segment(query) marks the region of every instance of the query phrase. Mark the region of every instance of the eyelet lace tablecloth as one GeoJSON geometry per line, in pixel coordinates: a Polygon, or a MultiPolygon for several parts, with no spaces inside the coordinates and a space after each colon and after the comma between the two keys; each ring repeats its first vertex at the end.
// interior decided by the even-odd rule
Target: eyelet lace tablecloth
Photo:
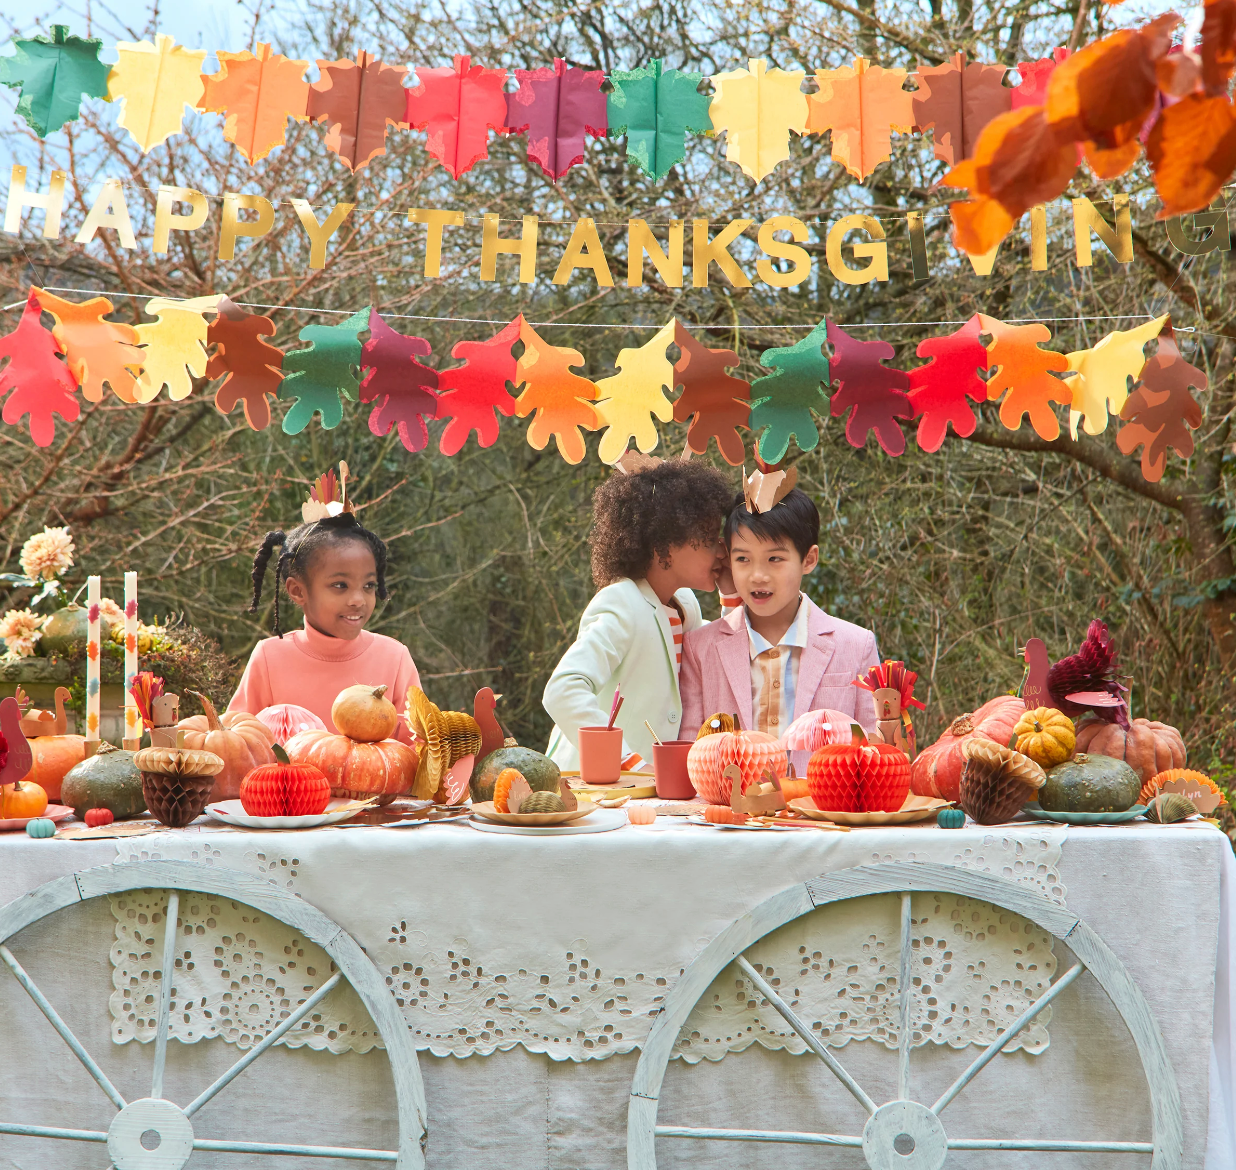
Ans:
{"type": "MultiPolygon", "coordinates": [[[[1058,868],[1065,829],[1035,824],[943,832],[932,825],[860,829],[847,834],[804,831],[753,833],[689,827],[662,817],[655,828],[547,839],[481,834],[461,825],[257,834],[209,828],[119,840],[117,860],[176,859],[263,875],[314,904],[354,936],[387,979],[420,1049],[460,1057],[520,1047],[561,1060],[590,1060],[639,1049],[669,988],[710,940],[744,911],[793,882],[851,866],[897,860],[947,863],[1007,878],[1064,903],[1058,868]]],[[[1049,985],[1056,968],[1050,935],[1008,911],[953,895],[913,895],[912,1044],[985,1045],[1049,985]]],[[[283,924],[226,899],[189,895],[180,900],[171,1035],[186,1043],[216,1037],[244,1048],[254,1044],[309,996],[334,969],[326,955],[283,924]]],[[[890,895],[832,906],[774,932],[746,954],[830,1046],[862,1039],[897,1046],[899,900],[890,895]]],[[[115,1042],[153,1039],[166,892],[138,891],[111,898],[115,927],[111,1012],[115,1042]]],[[[677,1043],[675,1056],[685,1061],[716,1060],[754,1044],[801,1053],[806,1046],[757,995],[739,968],[730,967],[701,999],[677,1043]]],[[[364,1052],[380,1043],[364,1008],[344,983],[281,1042],[335,1052],[364,1052]]],[[[1008,1046],[1035,1055],[1048,1046],[1049,1008],[1008,1046]]]]}

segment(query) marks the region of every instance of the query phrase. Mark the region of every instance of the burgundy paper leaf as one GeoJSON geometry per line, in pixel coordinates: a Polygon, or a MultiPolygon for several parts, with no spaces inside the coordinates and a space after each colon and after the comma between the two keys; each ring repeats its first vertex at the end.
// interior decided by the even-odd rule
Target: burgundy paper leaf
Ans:
{"type": "Polygon", "coordinates": [[[438,373],[416,360],[418,356],[428,356],[432,350],[429,342],[420,337],[404,335],[388,327],[376,310],[370,310],[370,338],[362,347],[361,369],[365,372],[359,391],[361,403],[376,402],[369,418],[369,428],[375,435],[386,436],[393,426],[398,426],[401,442],[410,453],[424,450],[429,439],[425,419],[435,417],[438,405],[435,390],[438,384],[438,373]]]}
{"type": "Polygon", "coordinates": [[[599,88],[606,78],[603,72],[567,66],[563,60],[555,58],[553,67],[513,71],[520,84],[516,92],[507,94],[507,127],[511,133],[527,133],[529,158],[538,163],[549,179],[557,181],[574,165],[584,160],[584,135],[603,136],[607,133],[607,99],[599,88]]]}
{"type": "Polygon", "coordinates": [[[827,341],[833,351],[830,363],[830,376],[839,386],[830,401],[831,416],[837,419],[850,410],[846,425],[846,436],[851,445],[860,449],[865,446],[869,434],[873,433],[886,454],[897,457],[905,451],[905,437],[898,419],[910,420],[914,413],[908,397],[909,377],[905,372],[883,365],[884,360],[894,357],[894,346],[883,340],[860,341],[829,320],[827,327],[827,341]]]}
{"type": "Polygon", "coordinates": [[[464,341],[456,343],[451,352],[452,357],[463,360],[463,365],[440,372],[437,419],[450,419],[440,439],[440,453],[449,456],[457,454],[472,432],[476,431],[479,447],[491,447],[499,435],[498,412],[507,417],[514,415],[516,403],[507,387],[517,383],[517,360],[512,354],[512,348],[519,339],[523,320],[521,314],[486,342],[464,341]]]}
{"type": "Polygon", "coordinates": [[[952,334],[925,339],[916,349],[917,356],[931,358],[928,363],[909,371],[911,404],[919,421],[917,440],[923,451],[936,452],[943,443],[950,423],[958,436],[967,437],[975,432],[977,418],[967,399],[982,403],[987,398],[987,384],[976,371],[988,368],[988,350],[979,340],[981,325],[979,314],[975,314],[966,324],[952,334]]]}

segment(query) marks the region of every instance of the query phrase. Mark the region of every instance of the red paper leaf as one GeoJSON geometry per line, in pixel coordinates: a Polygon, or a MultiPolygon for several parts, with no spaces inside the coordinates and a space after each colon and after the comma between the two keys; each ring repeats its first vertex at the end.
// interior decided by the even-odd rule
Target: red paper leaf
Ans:
{"type": "Polygon", "coordinates": [[[271,414],[267,396],[276,397],[282,377],[283,351],[262,339],[275,333],[275,325],[269,317],[250,314],[225,297],[219,303],[216,317],[208,326],[207,345],[216,347],[206,366],[205,375],[208,379],[225,378],[215,396],[215,407],[223,414],[230,414],[238,402],[242,402],[246,421],[250,428],[260,431],[270,424],[271,414]]]}
{"type": "Polygon", "coordinates": [[[370,338],[362,347],[361,369],[365,372],[359,391],[361,403],[377,402],[369,418],[369,428],[375,435],[384,436],[397,424],[402,443],[410,453],[424,450],[429,439],[425,419],[435,417],[438,405],[435,390],[438,384],[438,372],[416,361],[417,356],[428,356],[432,350],[429,342],[420,337],[404,335],[387,326],[377,311],[371,309],[369,322],[370,338]]]}
{"type": "Polygon", "coordinates": [[[933,127],[933,147],[935,156],[951,166],[973,155],[981,132],[996,116],[1009,110],[1011,90],[1002,85],[1007,67],[976,62],[965,63],[964,53],[957,53],[953,60],[941,65],[920,67],[916,75],[920,88],[914,95],[913,104],[915,130],[923,131],[933,127]]]}
{"type": "Polygon", "coordinates": [[[507,75],[506,70],[473,66],[468,55],[455,55],[453,67],[417,68],[418,85],[407,90],[407,123],[414,128],[428,130],[427,148],[457,179],[478,161],[487,158],[488,134],[490,129],[501,131],[506,125],[507,103],[504,87],[507,75]]]}
{"type": "Polygon", "coordinates": [[[58,414],[67,422],[76,421],[80,413],[76,382],[60,356],[61,352],[51,332],[41,325],[39,301],[32,289],[17,328],[0,340],[0,360],[10,359],[0,372],[0,398],[7,394],[1,417],[6,424],[15,425],[28,413],[31,438],[40,447],[50,446],[56,436],[53,415],[58,414]]]}
{"type": "Polygon", "coordinates": [[[747,426],[750,414],[749,382],[726,372],[727,368],[739,365],[738,355],[730,349],[712,349],[695,339],[680,322],[676,322],[674,339],[682,354],[675,366],[675,388],[683,391],[674,406],[674,419],[681,422],[690,420],[687,439],[688,448],[698,454],[706,453],[710,439],[715,438],[721,454],[731,466],[742,466],[745,456],[744,441],[737,428],[747,426]]]}
{"type": "Polygon", "coordinates": [[[573,166],[583,161],[585,133],[603,137],[607,132],[607,100],[599,88],[606,78],[603,72],[567,66],[563,60],[556,58],[553,67],[513,71],[520,84],[516,92],[507,94],[507,126],[511,133],[527,133],[529,158],[537,162],[550,180],[558,180],[573,166]]]}
{"type": "Polygon", "coordinates": [[[366,166],[373,157],[385,153],[385,138],[389,126],[406,126],[407,100],[402,81],[408,69],[384,64],[363,50],[355,60],[318,61],[321,77],[310,88],[307,106],[308,117],[314,121],[326,121],[328,128],[325,143],[354,172],[366,166]]]}
{"type": "Polygon", "coordinates": [[[882,340],[860,341],[829,320],[827,327],[827,342],[832,348],[830,376],[839,386],[830,401],[831,416],[837,419],[850,410],[846,425],[846,437],[852,446],[862,450],[872,432],[887,455],[898,456],[905,451],[905,440],[899,419],[910,420],[914,413],[908,397],[909,377],[905,372],[883,365],[884,361],[895,356],[892,345],[882,340]]]}
{"type": "Polygon", "coordinates": [[[1027,106],[1043,105],[1045,101],[1047,85],[1051,75],[1057,66],[1070,56],[1068,48],[1056,47],[1050,57],[1031,62],[1019,62],[1016,67],[1022,81],[1011,92],[1011,109],[1015,110],[1027,106]]]}
{"type": "Polygon", "coordinates": [[[450,356],[463,361],[464,365],[441,371],[436,418],[449,420],[440,438],[440,452],[450,457],[460,452],[472,431],[476,432],[478,445],[484,448],[492,446],[499,436],[498,412],[509,418],[515,413],[516,405],[508,386],[518,392],[521,382],[517,384],[517,360],[512,354],[512,348],[519,339],[524,319],[519,315],[487,341],[460,341],[453,348],[450,356]]]}
{"type": "Polygon", "coordinates": [[[952,334],[925,339],[917,346],[916,355],[932,359],[928,363],[909,371],[910,386],[909,397],[915,416],[919,418],[917,438],[920,448],[929,452],[936,452],[943,444],[950,423],[958,436],[967,437],[975,432],[977,418],[968,400],[983,402],[987,396],[987,385],[976,372],[989,366],[987,350],[978,339],[982,324],[977,313],[966,324],[952,334]]]}

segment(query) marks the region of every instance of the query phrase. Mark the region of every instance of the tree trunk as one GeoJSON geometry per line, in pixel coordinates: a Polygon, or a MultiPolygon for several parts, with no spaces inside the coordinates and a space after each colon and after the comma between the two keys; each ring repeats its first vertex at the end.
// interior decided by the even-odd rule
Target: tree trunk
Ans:
{"type": "Polygon", "coordinates": [[[1182,498],[1181,513],[1191,550],[1193,563],[1200,577],[1198,587],[1204,591],[1208,587],[1215,592],[1203,602],[1207,624],[1225,672],[1230,670],[1236,662],[1236,585],[1233,579],[1236,575],[1231,550],[1224,538],[1221,511],[1202,497],[1191,495],[1182,498]]]}

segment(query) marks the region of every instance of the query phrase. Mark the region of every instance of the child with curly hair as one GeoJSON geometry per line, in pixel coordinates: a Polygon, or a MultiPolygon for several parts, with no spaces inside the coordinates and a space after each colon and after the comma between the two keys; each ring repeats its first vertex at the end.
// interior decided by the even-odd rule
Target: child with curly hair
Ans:
{"type": "Polygon", "coordinates": [[[704,463],[670,460],[629,473],[618,470],[594,492],[590,563],[598,591],[581,616],[578,638],[560,660],[544,690],[543,705],[555,722],[547,752],[563,770],[578,768],[578,729],[607,724],[614,691],[620,687],[624,701],[615,724],[623,730],[623,769],[636,769],[651,760],[652,741],[645,720],[664,741],[694,736],[695,728],[683,728],[678,676],[684,634],[702,624],[700,609],[692,590],[713,591],[722,562],[719,532],[733,492],[724,474],[704,463]]]}

